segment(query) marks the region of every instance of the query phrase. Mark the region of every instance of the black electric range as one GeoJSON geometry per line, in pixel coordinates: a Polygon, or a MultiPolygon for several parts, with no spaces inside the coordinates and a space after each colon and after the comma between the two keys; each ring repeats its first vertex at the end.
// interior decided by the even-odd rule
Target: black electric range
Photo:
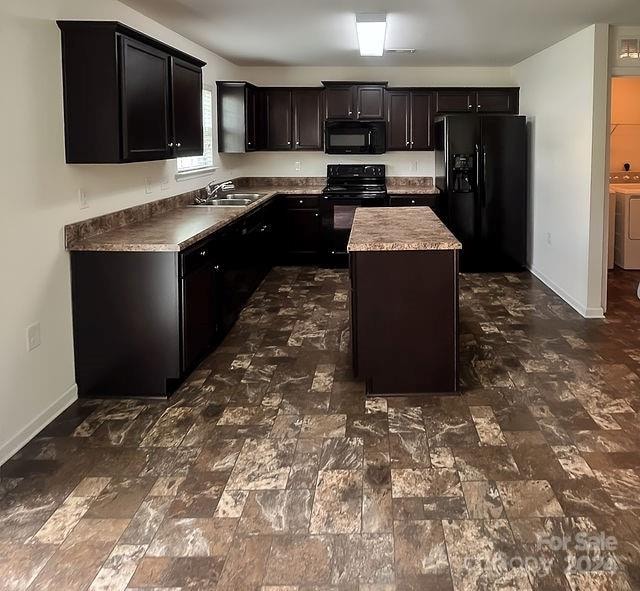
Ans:
{"type": "Polygon", "coordinates": [[[387,198],[385,165],[350,165],[336,164],[327,166],[327,184],[323,190],[321,208],[323,240],[325,250],[326,264],[333,266],[346,266],[348,262],[347,253],[347,245],[355,212],[358,207],[379,206],[387,206],[387,198]]]}

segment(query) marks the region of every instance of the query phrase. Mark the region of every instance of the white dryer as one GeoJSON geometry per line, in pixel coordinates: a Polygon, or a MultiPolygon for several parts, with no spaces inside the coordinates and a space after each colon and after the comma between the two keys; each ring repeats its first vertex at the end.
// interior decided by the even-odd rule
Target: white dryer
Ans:
{"type": "Polygon", "coordinates": [[[615,262],[617,266],[627,269],[636,270],[640,269],[640,184],[617,184],[610,187],[615,190],[616,198],[615,262]]]}

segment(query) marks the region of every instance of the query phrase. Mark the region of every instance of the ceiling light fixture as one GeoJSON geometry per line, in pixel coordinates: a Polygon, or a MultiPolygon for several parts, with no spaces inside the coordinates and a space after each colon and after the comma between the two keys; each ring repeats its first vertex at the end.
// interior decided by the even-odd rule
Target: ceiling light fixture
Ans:
{"type": "Polygon", "coordinates": [[[359,47],[361,56],[382,56],[384,52],[384,47],[386,31],[386,15],[383,12],[374,14],[356,14],[356,24],[359,47]]]}

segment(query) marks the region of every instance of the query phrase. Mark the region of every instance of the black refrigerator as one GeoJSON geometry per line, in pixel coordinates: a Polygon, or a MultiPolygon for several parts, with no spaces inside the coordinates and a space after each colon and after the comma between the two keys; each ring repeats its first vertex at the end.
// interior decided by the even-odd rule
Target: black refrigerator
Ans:
{"type": "Polygon", "coordinates": [[[524,268],[527,256],[527,148],[526,117],[514,115],[446,115],[435,121],[435,159],[436,185],[441,191],[440,214],[449,228],[463,244],[460,265],[462,271],[516,271],[524,268]]]}

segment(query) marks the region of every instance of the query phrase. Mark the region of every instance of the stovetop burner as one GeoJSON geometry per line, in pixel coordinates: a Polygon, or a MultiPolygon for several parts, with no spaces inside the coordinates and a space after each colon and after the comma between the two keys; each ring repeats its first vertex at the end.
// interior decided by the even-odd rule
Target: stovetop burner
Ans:
{"type": "Polygon", "coordinates": [[[386,194],[385,173],[385,165],[327,165],[327,184],[322,193],[338,196],[342,194],[347,195],[377,196],[386,194]]]}

